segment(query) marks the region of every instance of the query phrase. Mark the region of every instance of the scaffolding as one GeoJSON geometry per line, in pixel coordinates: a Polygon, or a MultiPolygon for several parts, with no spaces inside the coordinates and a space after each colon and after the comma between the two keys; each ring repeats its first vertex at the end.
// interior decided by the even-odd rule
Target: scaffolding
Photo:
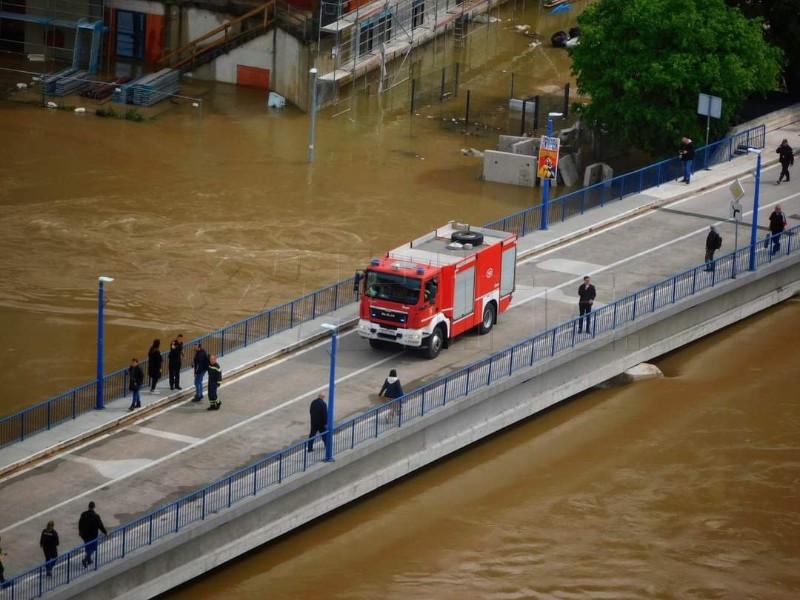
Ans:
{"type": "Polygon", "coordinates": [[[384,93],[409,80],[425,75],[427,71],[438,69],[437,64],[424,65],[412,55],[414,50],[444,34],[451,33],[454,51],[462,48],[469,26],[477,16],[492,11],[492,0],[375,0],[359,5],[355,2],[344,0],[321,0],[318,49],[315,65],[319,72],[319,96],[321,105],[334,105],[336,115],[346,112],[352,107],[353,98],[342,97],[341,90],[349,84],[352,94],[355,89],[354,82],[372,73],[377,77],[377,92],[384,93]],[[355,10],[347,10],[354,5],[355,10]]]}
{"type": "Polygon", "coordinates": [[[74,68],[84,68],[90,72],[97,72],[99,68],[103,34],[106,28],[104,21],[105,5],[103,0],[0,0],[0,50],[24,56],[30,61],[43,62],[53,61],[71,63],[74,68]]]}

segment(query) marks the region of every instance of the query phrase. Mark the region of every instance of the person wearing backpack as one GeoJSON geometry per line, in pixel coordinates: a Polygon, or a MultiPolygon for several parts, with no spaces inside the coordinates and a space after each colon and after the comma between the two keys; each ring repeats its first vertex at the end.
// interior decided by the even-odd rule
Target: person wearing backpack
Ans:
{"type": "Polygon", "coordinates": [[[712,271],[714,267],[713,264],[715,251],[721,248],[722,243],[722,239],[715,225],[711,225],[706,239],[705,250],[705,255],[706,271],[712,271]]]}
{"type": "MultiPolygon", "coordinates": [[[[391,400],[399,398],[404,395],[401,383],[395,369],[391,369],[388,376],[385,380],[379,392],[379,397],[387,398],[391,400]]],[[[387,422],[394,418],[394,417],[398,411],[398,403],[394,401],[391,405],[389,410],[386,415],[387,422]]]]}

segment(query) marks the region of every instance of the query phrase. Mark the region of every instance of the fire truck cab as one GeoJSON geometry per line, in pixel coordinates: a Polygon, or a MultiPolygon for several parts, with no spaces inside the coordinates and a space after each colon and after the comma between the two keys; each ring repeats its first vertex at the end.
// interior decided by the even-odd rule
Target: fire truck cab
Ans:
{"type": "Polygon", "coordinates": [[[361,278],[359,285],[361,295],[358,334],[376,348],[388,343],[423,349],[426,358],[435,358],[451,339],[475,327],[482,335],[490,332],[499,315],[509,307],[515,286],[516,234],[450,222],[445,226],[387,253],[385,257],[373,259],[361,278]]]}

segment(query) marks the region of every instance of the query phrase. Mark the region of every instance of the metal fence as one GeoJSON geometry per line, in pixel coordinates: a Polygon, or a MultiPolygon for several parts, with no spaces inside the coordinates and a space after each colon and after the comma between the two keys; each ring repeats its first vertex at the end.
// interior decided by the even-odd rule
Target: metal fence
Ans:
{"type": "MultiPolygon", "coordinates": [[[[221,356],[331,312],[356,300],[352,277],[223,328],[189,343],[201,342],[209,352],[221,356]]],[[[679,158],[673,158],[554,199],[549,203],[548,214],[550,222],[559,221],[672,180],[682,176],[682,164],[679,158]]],[[[97,396],[97,382],[93,381],[0,420],[0,449],[94,409],[97,396]]],[[[746,147],[763,148],[765,141],[765,126],[761,125],[722,140],[697,151],[695,162],[696,169],[729,161],[746,147]]],[[[541,224],[542,204],[485,225],[487,227],[515,233],[520,237],[539,229],[541,224]]],[[[104,402],[111,402],[128,395],[127,367],[104,376],[104,402]]],[[[182,366],[186,370],[191,364],[187,358],[182,366]]],[[[147,361],[142,361],[141,366],[147,373],[147,361]]]]}
{"type": "MultiPolygon", "coordinates": [[[[615,301],[592,312],[589,332],[581,336],[576,328],[583,317],[578,317],[504,349],[389,402],[363,413],[336,426],[333,432],[333,455],[351,450],[361,443],[377,438],[473,392],[491,385],[539,362],[580,346],[605,333],[628,325],[634,321],[718,284],[748,270],[751,251],[755,253],[755,270],[782,257],[800,252],[800,225],[786,232],[782,250],[774,255],[766,244],[759,243],[755,249],[747,245],[717,259],[709,271],[705,263],[680,273],[615,301]]],[[[100,541],[93,564],[88,569],[81,564],[86,546],[74,548],[51,563],[52,576],[46,576],[48,565],[43,564],[14,578],[6,584],[13,598],[23,600],[39,597],[48,591],[72,581],[210,516],[308,469],[324,461],[324,452],[318,443],[318,452],[306,452],[307,440],[303,440],[113,531],[100,541]]]]}
{"type": "MultiPolygon", "coordinates": [[[[193,344],[200,342],[209,353],[221,356],[267,338],[328,313],[354,301],[354,281],[351,277],[332,285],[227,326],[189,343],[193,344]]],[[[0,448],[22,440],[94,409],[97,401],[97,381],[93,381],[0,420],[0,448]]],[[[128,369],[124,368],[103,377],[104,403],[124,398],[128,393],[128,369]]],[[[190,369],[192,360],[187,357],[183,360],[182,370],[190,369]]],[[[144,360],[139,364],[146,374],[148,361],[144,360]]],[[[165,351],[162,355],[165,362],[168,355],[165,351]]]]}
{"type": "MultiPolygon", "coordinates": [[[[547,208],[548,223],[552,223],[564,220],[609,203],[677,179],[683,177],[683,164],[680,158],[674,157],[635,171],[618,176],[561,196],[550,201],[547,208]]],[[[762,125],[726,138],[697,150],[693,166],[695,171],[732,160],[736,156],[746,152],[746,148],[763,148],[765,143],[766,127],[762,125]]],[[[543,205],[539,204],[491,223],[485,227],[516,233],[519,237],[541,228],[543,205]]]]}

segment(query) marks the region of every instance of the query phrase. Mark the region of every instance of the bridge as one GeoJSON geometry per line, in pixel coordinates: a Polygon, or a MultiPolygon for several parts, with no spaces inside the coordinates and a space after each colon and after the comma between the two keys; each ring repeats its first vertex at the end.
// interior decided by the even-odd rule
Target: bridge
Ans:
{"type": "Polygon", "coordinates": [[[402,351],[375,351],[353,333],[357,305],[347,302],[319,316],[315,310],[292,326],[220,357],[226,378],[220,391],[222,410],[210,413],[184,395],[143,396],[144,410],[132,414],[119,401],[10,444],[0,452],[3,549],[11,554],[5,569],[17,575],[0,597],[149,597],[177,585],[468,444],[588,388],[644,360],[653,358],[792,296],[800,290],[800,184],[766,185],[777,177],[773,148],[800,128],[794,123],[766,134],[758,219],[760,224],[780,201],[794,230],[774,257],[760,242],[754,249],[747,245],[753,208],[746,205],[735,249],[736,225],[730,218],[728,183],[738,177],[753,198],[755,155],[745,154],[697,173],[689,187],[672,180],[559,221],[544,231],[529,227],[527,216],[512,222],[522,229],[514,303],[489,336],[462,336],[434,362],[402,351]],[[335,462],[326,464],[321,442],[313,453],[305,452],[309,400],[328,386],[330,334],[322,323],[339,326],[336,402],[335,462]],[[75,523],[90,500],[94,500],[111,534],[101,542],[95,562],[85,569],[75,523]],[[576,331],[576,289],[585,274],[591,275],[599,293],[591,335],[579,337],[576,331]],[[376,393],[390,368],[397,368],[408,395],[401,399],[397,419],[389,419],[376,393]],[[51,518],[62,537],[62,555],[47,578],[38,546],[38,533],[51,518]],[[725,239],[714,270],[706,271],[702,263],[705,235],[713,223],[725,239]]]}

